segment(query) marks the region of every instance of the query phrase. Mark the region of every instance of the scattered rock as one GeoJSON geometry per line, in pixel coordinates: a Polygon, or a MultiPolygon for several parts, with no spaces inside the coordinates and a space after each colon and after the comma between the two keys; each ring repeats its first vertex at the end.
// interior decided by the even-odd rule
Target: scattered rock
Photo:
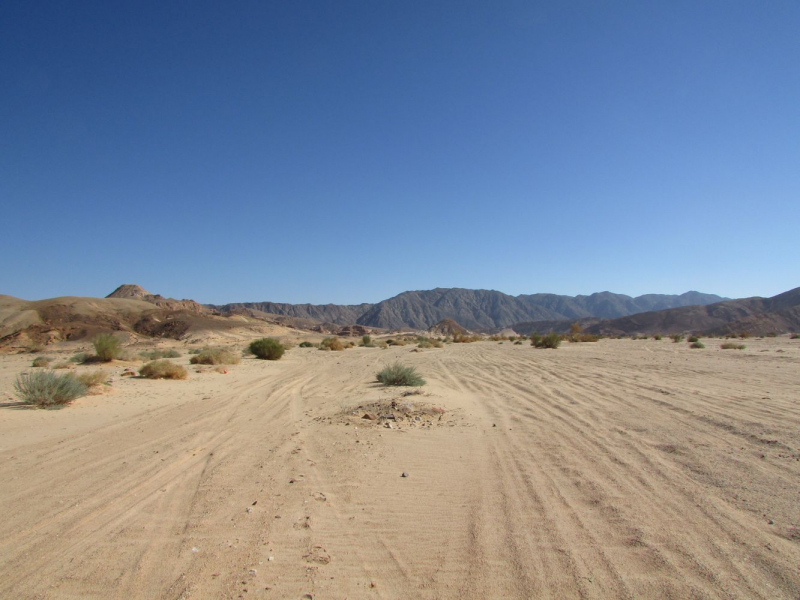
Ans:
{"type": "Polygon", "coordinates": [[[249,572],[250,575],[253,576],[257,574],[257,570],[255,569],[250,569],[249,572]]]}
{"type": "Polygon", "coordinates": [[[373,420],[371,421],[377,420],[377,418],[374,414],[370,413],[365,413],[362,417],[362,419],[373,420]]]}
{"type": "Polygon", "coordinates": [[[407,472],[403,472],[401,476],[402,478],[406,478],[410,476],[409,475],[407,472]]]}

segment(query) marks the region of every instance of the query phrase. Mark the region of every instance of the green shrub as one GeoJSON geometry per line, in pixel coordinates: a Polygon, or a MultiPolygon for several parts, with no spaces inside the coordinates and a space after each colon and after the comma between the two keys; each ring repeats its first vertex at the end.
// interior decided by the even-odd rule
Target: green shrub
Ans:
{"type": "Polygon", "coordinates": [[[722,344],[721,344],[720,348],[723,349],[733,349],[742,350],[746,348],[745,344],[740,344],[732,342],[726,342],[722,344]]]}
{"type": "Polygon", "coordinates": [[[687,339],[687,342],[692,343],[698,342],[699,340],[700,339],[696,336],[692,336],[687,339]]]}
{"type": "Polygon", "coordinates": [[[42,408],[51,408],[65,405],[73,400],[86,394],[87,387],[69,374],[59,375],[51,371],[38,371],[19,375],[14,382],[14,387],[17,396],[22,402],[42,408]]]}
{"type": "Polygon", "coordinates": [[[537,348],[537,344],[541,341],[541,337],[538,333],[534,332],[530,334],[531,345],[537,348]]]}
{"type": "Polygon", "coordinates": [[[426,338],[421,336],[417,338],[418,348],[439,348],[443,347],[442,343],[438,339],[426,338]]]}
{"type": "Polygon", "coordinates": [[[677,343],[683,340],[683,336],[679,334],[675,334],[670,336],[671,340],[672,338],[673,343],[677,343]]]}
{"type": "Polygon", "coordinates": [[[100,334],[94,339],[93,344],[98,361],[109,362],[119,357],[121,350],[121,345],[120,340],[109,334],[100,334]]]}
{"type": "Polygon", "coordinates": [[[261,338],[250,343],[249,348],[253,355],[257,358],[265,360],[279,360],[283,355],[285,351],[284,345],[278,340],[274,338],[261,338]]]}
{"type": "Polygon", "coordinates": [[[311,342],[307,341],[304,341],[299,344],[299,347],[304,348],[315,347],[315,344],[311,342]]]}
{"type": "Polygon", "coordinates": [[[375,347],[375,344],[374,344],[370,335],[363,335],[361,341],[360,346],[365,347],[375,347]]]}
{"type": "Polygon", "coordinates": [[[231,350],[223,348],[210,348],[204,350],[198,354],[191,357],[190,362],[192,364],[218,365],[223,364],[238,364],[241,357],[231,350]]]}
{"type": "Polygon", "coordinates": [[[794,334],[791,334],[790,339],[800,339],[800,334],[796,333],[792,333],[794,334]]]}
{"type": "Polygon", "coordinates": [[[377,373],[376,377],[379,382],[387,386],[412,386],[417,387],[426,384],[425,380],[417,373],[415,368],[410,366],[405,366],[397,362],[387,366],[377,373]]]}
{"type": "Polygon", "coordinates": [[[31,366],[34,367],[47,367],[54,359],[51,357],[43,356],[39,356],[34,359],[31,366]]]}
{"type": "Polygon", "coordinates": [[[187,370],[182,366],[174,363],[168,360],[161,359],[150,362],[144,365],[139,372],[140,376],[151,379],[186,379],[188,375],[187,370]]]}
{"type": "Polygon", "coordinates": [[[345,349],[340,339],[336,337],[325,337],[320,344],[320,350],[333,351],[341,351],[345,349]]]}
{"type": "Polygon", "coordinates": [[[533,345],[538,348],[543,348],[556,349],[559,347],[561,340],[560,336],[554,332],[549,333],[540,337],[533,345]]]}
{"type": "Polygon", "coordinates": [[[662,335],[660,334],[655,334],[653,337],[653,339],[658,341],[662,340],[662,335]]]}
{"type": "Polygon", "coordinates": [[[695,349],[700,349],[705,348],[704,344],[698,341],[696,341],[690,344],[690,348],[695,349]]]}

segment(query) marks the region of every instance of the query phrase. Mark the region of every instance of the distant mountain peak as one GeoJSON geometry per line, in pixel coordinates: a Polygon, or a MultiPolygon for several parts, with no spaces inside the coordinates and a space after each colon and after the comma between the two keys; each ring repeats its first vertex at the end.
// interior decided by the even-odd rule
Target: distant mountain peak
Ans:
{"type": "Polygon", "coordinates": [[[140,286],[135,284],[122,284],[105,298],[143,299],[149,296],[155,296],[140,286]]]}

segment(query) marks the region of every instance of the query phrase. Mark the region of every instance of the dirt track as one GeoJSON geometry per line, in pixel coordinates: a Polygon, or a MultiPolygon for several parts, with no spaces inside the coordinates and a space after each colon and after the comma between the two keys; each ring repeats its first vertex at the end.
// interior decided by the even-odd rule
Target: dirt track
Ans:
{"type": "MultiPolygon", "coordinates": [[[[784,338],[748,341],[746,351],[722,351],[710,340],[703,351],[666,341],[607,340],[596,344],[565,345],[557,351],[483,342],[415,353],[410,347],[329,352],[297,348],[277,363],[247,360],[224,375],[203,372],[184,382],[117,380],[113,395],[86,398],[61,411],[0,410],[0,598],[225,598],[229,597],[320,598],[799,598],[800,587],[800,342],[784,338]],[[349,413],[361,404],[394,400],[426,403],[447,410],[430,428],[401,422],[391,429],[349,413]],[[399,356],[427,377],[426,396],[402,397],[373,383],[376,369],[399,356]]],[[[25,363],[17,357],[1,358],[0,383],[5,391],[25,363]]]]}

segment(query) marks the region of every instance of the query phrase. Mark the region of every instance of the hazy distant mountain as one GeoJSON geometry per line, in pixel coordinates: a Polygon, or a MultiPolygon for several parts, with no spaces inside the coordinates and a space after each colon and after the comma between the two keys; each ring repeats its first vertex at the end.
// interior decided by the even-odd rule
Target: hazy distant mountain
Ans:
{"type": "Polygon", "coordinates": [[[285,304],[268,302],[240,303],[217,306],[223,313],[237,309],[250,308],[269,313],[308,318],[345,325],[354,323],[370,327],[397,329],[404,327],[426,329],[445,319],[452,319],[468,329],[484,329],[501,328],[525,321],[552,321],[590,317],[613,318],[649,311],[699,304],[705,305],[726,299],[716,295],[690,292],[680,295],[666,295],[650,294],[634,298],[626,295],[607,292],[572,297],[553,294],[539,294],[512,296],[494,290],[475,290],[456,288],[437,288],[432,290],[408,291],[376,304],[338,305],[285,304]]]}

